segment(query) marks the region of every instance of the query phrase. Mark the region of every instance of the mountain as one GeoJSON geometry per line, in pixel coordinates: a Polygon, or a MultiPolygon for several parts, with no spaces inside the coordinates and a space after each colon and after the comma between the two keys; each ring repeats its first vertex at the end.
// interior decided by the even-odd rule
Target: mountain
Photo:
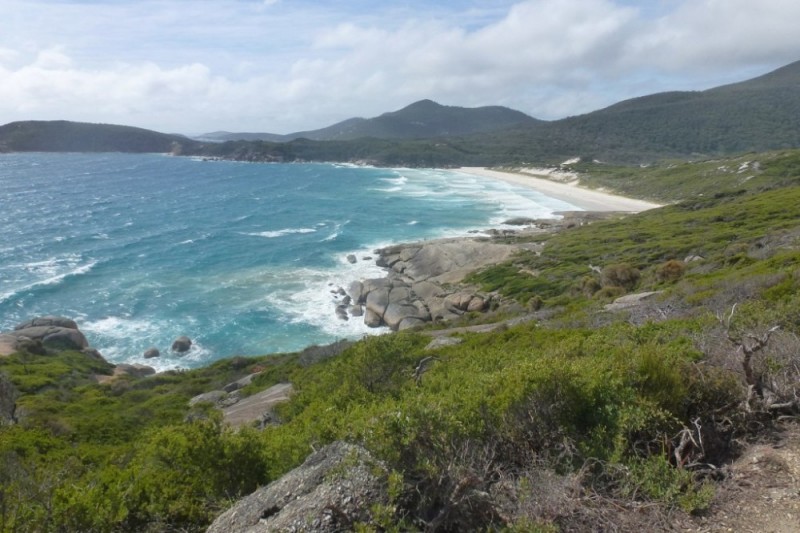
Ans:
{"type": "Polygon", "coordinates": [[[19,122],[0,127],[0,151],[94,151],[167,152],[176,147],[179,153],[252,161],[356,161],[385,166],[486,166],[506,164],[557,163],[573,157],[617,163],[646,163],[670,158],[699,159],[748,152],[800,147],[800,60],[758,78],[701,91],[660,93],[626,100],[591,113],[548,122],[535,119],[520,112],[500,106],[473,108],[445,106],[426,99],[371,119],[353,118],[322,129],[288,135],[211,133],[203,143],[183,137],[121,126],[59,122],[19,122]],[[226,140],[243,136],[248,140],[226,140]]]}
{"type": "Polygon", "coordinates": [[[556,163],[574,157],[620,163],[644,163],[671,158],[706,158],[753,151],[762,151],[800,146],[800,65],[799,61],[757,78],[704,91],[666,92],[630,99],[590,113],[549,122],[537,120],[504,108],[482,108],[471,110],[442,106],[425,99],[401,110],[370,119],[352,119],[315,132],[304,132],[303,138],[281,143],[236,143],[204,148],[205,153],[220,157],[276,161],[312,160],[319,161],[365,161],[376,165],[441,166],[510,164],[531,162],[556,163]],[[472,118],[483,122],[484,129],[470,131],[472,118]],[[324,143],[313,140],[328,139],[324,143]]]}
{"type": "MultiPolygon", "coordinates": [[[[765,75],[747,81],[696,92],[667,92],[631,99],[585,115],[565,119],[549,124],[544,133],[559,141],[562,147],[580,151],[597,151],[600,156],[626,160],[635,152],[652,156],[671,156],[716,155],[795,147],[800,146],[800,60],[765,75]]],[[[533,135],[540,136],[542,131],[532,131],[533,135]]]]}
{"type": "Polygon", "coordinates": [[[198,143],[180,135],[171,135],[134,127],[116,125],[83,123],[66,121],[20,121],[0,126],[0,152],[7,151],[79,152],[119,152],[152,153],[179,152],[186,147],[191,147],[198,143]]]}
{"type": "Polygon", "coordinates": [[[541,122],[521,112],[500,106],[490,106],[474,108],[441,105],[431,100],[421,100],[397,111],[385,113],[375,118],[352,118],[321,129],[297,132],[285,135],[279,135],[267,133],[242,133],[216,132],[203,135],[196,139],[218,142],[236,140],[259,140],[275,142],[288,142],[300,138],[319,141],[342,140],[353,140],[368,137],[380,139],[414,139],[459,136],[500,130],[522,125],[533,124],[541,122]]]}

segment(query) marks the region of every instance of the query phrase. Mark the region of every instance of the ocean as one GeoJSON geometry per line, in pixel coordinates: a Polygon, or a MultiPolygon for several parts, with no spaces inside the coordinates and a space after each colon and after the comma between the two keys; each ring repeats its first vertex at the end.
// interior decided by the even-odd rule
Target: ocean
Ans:
{"type": "Polygon", "coordinates": [[[377,333],[356,320],[342,321],[335,316],[336,290],[354,280],[382,276],[384,271],[374,265],[374,249],[388,244],[459,235],[498,226],[514,216],[545,217],[556,211],[578,208],[529,190],[493,180],[452,171],[429,169],[390,169],[328,164],[261,164],[203,160],[154,154],[63,154],[21,153],[0,156],[0,332],[37,315],[62,315],[75,319],[91,343],[112,363],[143,363],[160,370],[197,367],[224,357],[296,351],[306,346],[377,333]],[[169,351],[173,338],[188,335],[195,345],[181,358],[169,351]],[[143,351],[152,346],[161,350],[161,358],[144,360],[143,351]],[[351,253],[358,258],[354,265],[346,259],[351,253]]]}

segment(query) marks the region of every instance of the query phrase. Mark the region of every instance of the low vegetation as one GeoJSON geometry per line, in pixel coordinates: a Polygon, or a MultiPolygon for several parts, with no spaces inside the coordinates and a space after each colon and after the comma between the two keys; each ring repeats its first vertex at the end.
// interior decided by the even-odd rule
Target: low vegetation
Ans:
{"type": "MultiPolygon", "coordinates": [[[[0,359],[0,371],[16,389],[18,423],[0,429],[0,531],[201,531],[237,498],[297,467],[311,450],[338,439],[362,444],[389,467],[392,502],[374,513],[379,523],[352,525],[361,531],[584,530],[592,527],[652,530],[707,510],[713,503],[716,483],[748,441],[760,438],[780,419],[800,415],[800,185],[800,152],[752,156],[761,163],[758,174],[744,184],[734,181],[713,191],[705,182],[704,165],[677,166],[662,179],[689,180],[691,169],[704,193],[661,209],[591,224],[546,236],[543,254],[527,254],[473,275],[474,282],[537,319],[484,334],[461,334],[462,344],[425,350],[430,338],[423,332],[403,332],[301,353],[226,360],[203,369],[97,384],[92,375],[110,373],[110,366],[67,352],[56,355],[17,354],[0,359]],[[245,393],[290,380],[297,393],[275,413],[280,424],[261,429],[229,430],[211,405],[188,406],[189,398],[261,369],[245,393]],[[619,295],[654,293],[626,308],[606,309],[619,295]]],[[[605,186],[628,179],[621,169],[595,178],[605,186]]],[[[732,160],[712,164],[739,168],[741,161],[732,160]]]]}

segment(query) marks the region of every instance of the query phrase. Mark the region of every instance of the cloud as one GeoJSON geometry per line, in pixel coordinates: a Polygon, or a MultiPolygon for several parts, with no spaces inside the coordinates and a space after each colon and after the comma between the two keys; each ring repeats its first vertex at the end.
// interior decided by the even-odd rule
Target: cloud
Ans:
{"type": "Polygon", "coordinates": [[[682,70],[725,69],[748,63],[780,64],[800,59],[800,41],[798,37],[796,20],[800,20],[800,4],[794,0],[764,0],[757,2],[746,0],[697,0],[681,2],[676,9],[653,21],[643,21],[642,30],[631,39],[627,61],[637,66],[647,65],[674,71],[682,70]]]}
{"type": "Polygon", "coordinates": [[[307,2],[206,0],[202,9],[187,9],[185,1],[155,0],[89,3],[6,0],[0,4],[0,19],[12,21],[0,36],[0,116],[7,119],[54,118],[123,123],[167,131],[200,132],[218,129],[285,132],[321,127],[352,116],[373,116],[426,97],[451,105],[507,105],[541,118],[555,118],[590,111],[629,97],[663,90],[706,87],[755,75],[800,58],[800,44],[792,21],[800,19],[800,4],[792,0],[665,0],[644,5],[622,0],[458,0],[436,5],[418,0],[366,3],[361,0],[344,0],[334,5],[307,2]]]}

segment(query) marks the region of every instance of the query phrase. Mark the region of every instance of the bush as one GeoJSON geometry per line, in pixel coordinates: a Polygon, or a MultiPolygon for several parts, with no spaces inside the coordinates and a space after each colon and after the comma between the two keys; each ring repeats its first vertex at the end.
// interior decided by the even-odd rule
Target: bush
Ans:
{"type": "Polygon", "coordinates": [[[616,286],[625,288],[627,290],[632,290],[636,285],[640,278],[640,271],[627,263],[620,263],[606,266],[601,273],[601,278],[603,286],[616,286]]]}
{"type": "Polygon", "coordinates": [[[659,282],[675,282],[683,276],[686,270],[686,265],[683,261],[675,260],[670,260],[656,267],[656,277],[659,282]]]}
{"type": "Polygon", "coordinates": [[[602,288],[601,284],[595,277],[591,276],[585,276],[581,279],[580,286],[580,291],[585,295],[591,297],[598,291],[602,288]]]}

